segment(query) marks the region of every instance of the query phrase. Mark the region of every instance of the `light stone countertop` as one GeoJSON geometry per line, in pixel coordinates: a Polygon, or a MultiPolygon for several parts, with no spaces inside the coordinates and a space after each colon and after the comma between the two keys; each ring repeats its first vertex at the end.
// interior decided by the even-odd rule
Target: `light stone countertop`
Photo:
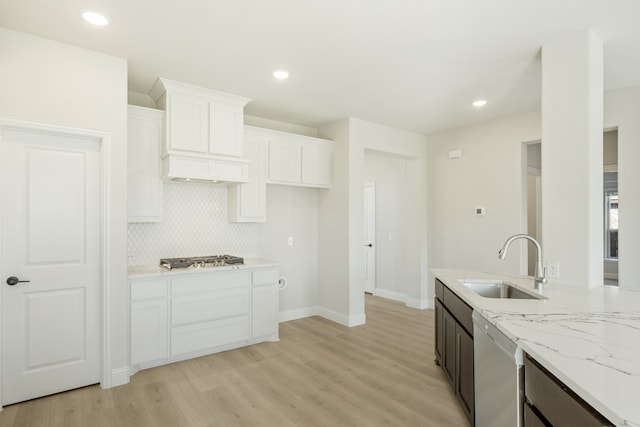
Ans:
{"type": "Polygon", "coordinates": [[[211,267],[199,268],[182,268],[170,270],[159,265],[139,266],[128,267],[128,279],[135,279],[149,277],[166,277],[178,275],[193,274],[214,273],[226,271],[231,271],[253,269],[260,268],[279,267],[278,263],[272,261],[261,259],[244,259],[244,263],[235,265],[211,267]]]}
{"type": "Polygon", "coordinates": [[[593,407],[617,426],[640,426],[640,403],[636,393],[640,392],[640,291],[604,286],[590,289],[548,284],[540,292],[534,289],[532,277],[527,277],[463,269],[442,269],[434,268],[432,273],[473,308],[481,314],[593,407]],[[544,296],[549,299],[537,300],[484,298],[462,285],[459,279],[499,279],[544,296]]]}

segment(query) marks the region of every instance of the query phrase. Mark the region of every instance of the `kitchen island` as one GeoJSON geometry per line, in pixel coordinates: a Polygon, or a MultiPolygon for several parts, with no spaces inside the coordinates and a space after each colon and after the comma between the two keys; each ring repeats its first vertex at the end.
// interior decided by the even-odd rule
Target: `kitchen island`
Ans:
{"type": "Polygon", "coordinates": [[[433,269],[433,274],[475,311],[479,313],[592,407],[618,426],[640,426],[640,406],[635,393],[640,389],[640,292],[607,286],[588,289],[549,284],[541,291],[534,290],[533,279],[528,277],[462,269],[433,269]],[[482,297],[463,285],[464,279],[501,280],[511,283],[530,292],[538,293],[547,299],[498,299],[482,297]]]}

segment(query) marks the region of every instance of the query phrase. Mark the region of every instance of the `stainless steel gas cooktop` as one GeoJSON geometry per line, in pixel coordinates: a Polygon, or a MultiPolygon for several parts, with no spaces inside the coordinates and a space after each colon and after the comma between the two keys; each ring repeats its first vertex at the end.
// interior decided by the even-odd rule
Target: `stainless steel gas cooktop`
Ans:
{"type": "Polygon", "coordinates": [[[214,267],[232,265],[243,264],[244,260],[240,257],[228,255],[216,255],[214,256],[191,257],[179,258],[168,258],[160,260],[160,265],[168,269],[183,268],[195,268],[214,267]]]}

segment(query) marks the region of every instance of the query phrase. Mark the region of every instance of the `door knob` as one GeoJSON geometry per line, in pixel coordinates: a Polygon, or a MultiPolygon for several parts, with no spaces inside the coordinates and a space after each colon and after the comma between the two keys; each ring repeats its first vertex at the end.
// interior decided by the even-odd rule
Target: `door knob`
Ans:
{"type": "Polygon", "coordinates": [[[370,243],[370,244],[365,245],[365,246],[372,247],[374,246],[370,243]]]}
{"type": "Polygon", "coordinates": [[[6,283],[11,286],[13,286],[19,283],[24,283],[29,282],[31,281],[25,280],[20,280],[16,277],[14,276],[10,276],[12,277],[7,278],[6,283]]]}

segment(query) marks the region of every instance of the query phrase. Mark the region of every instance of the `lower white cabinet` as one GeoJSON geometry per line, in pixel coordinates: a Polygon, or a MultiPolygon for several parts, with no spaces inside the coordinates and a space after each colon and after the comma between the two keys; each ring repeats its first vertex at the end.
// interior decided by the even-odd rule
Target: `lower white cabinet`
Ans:
{"type": "Polygon", "coordinates": [[[279,270],[275,268],[248,268],[229,271],[204,270],[200,273],[171,274],[166,277],[159,273],[158,277],[130,278],[131,342],[131,364],[136,368],[145,368],[265,341],[276,341],[278,337],[278,303],[279,295],[278,282],[279,270]]]}
{"type": "Polygon", "coordinates": [[[279,270],[261,270],[259,271],[254,271],[252,275],[253,292],[252,299],[253,303],[252,314],[252,337],[258,337],[269,336],[277,338],[278,334],[279,294],[279,270]]]}
{"type": "Polygon", "coordinates": [[[168,324],[167,311],[168,307],[166,298],[161,300],[138,301],[131,303],[131,364],[137,365],[142,363],[160,360],[165,360],[168,356],[168,324]]]}

